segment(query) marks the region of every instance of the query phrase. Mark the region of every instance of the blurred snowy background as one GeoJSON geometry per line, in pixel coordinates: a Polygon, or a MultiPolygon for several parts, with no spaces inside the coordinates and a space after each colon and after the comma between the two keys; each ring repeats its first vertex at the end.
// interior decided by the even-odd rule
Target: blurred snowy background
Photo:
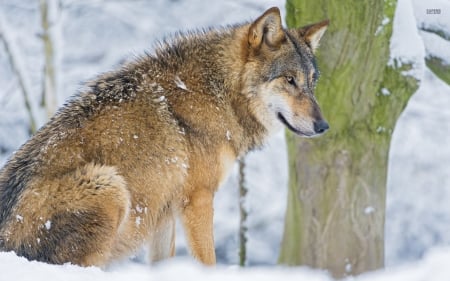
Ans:
{"type": "MultiPolygon", "coordinates": [[[[230,24],[254,19],[270,6],[277,6],[284,10],[285,0],[243,0],[221,1],[179,0],[63,0],[58,12],[50,15],[54,21],[51,31],[55,41],[58,105],[82,88],[83,82],[115,67],[125,60],[151,50],[157,40],[169,36],[177,31],[230,24]]],[[[441,248],[450,245],[450,87],[425,67],[420,88],[411,99],[395,128],[390,155],[388,183],[386,229],[386,263],[389,267],[419,260],[433,248],[441,248]]],[[[25,87],[29,92],[31,106],[39,125],[43,124],[47,114],[39,106],[43,87],[44,50],[38,0],[0,0],[0,166],[28,137],[28,118],[16,71],[22,73],[25,87]],[[13,55],[16,66],[12,66],[7,47],[13,55]]],[[[249,220],[248,265],[269,265],[276,264],[283,228],[287,191],[287,168],[284,135],[274,137],[263,151],[251,153],[248,158],[247,175],[249,220]]],[[[411,16],[417,22],[404,31],[396,30],[397,40],[407,40],[413,49],[425,48],[426,56],[438,57],[450,66],[450,41],[424,30],[436,28],[450,32],[450,0],[398,0],[402,17],[411,16]],[[420,35],[413,41],[403,36],[413,31],[420,35]],[[427,14],[426,9],[440,8],[441,14],[427,14]]],[[[237,168],[233,174],[216,195],[215,210],[215,234],[218,262],[224,265],[238,264],[238,226],[239,222],[237,168]]],[[[29,274],[35,270],[48,273],[62,270],[34,263],[29,263],[10,254],[0,253],[0,272],[8,268],[12,276],[25,264],[29,264],[29,274]]],[[[180,257],[188,254],[182,231],[178,229],[177,252],[180,257]]],[[[101,275],[94,268],[84,272],[69,265],[66,270],[79,272],[78,276],[101,275]]],[[[450,261],[450,250],[443,254],[440,252],[424,261],[421,268],[443,256],[450,261]]],[[[311,273],[304,273],[307,280],[328,280],[328,277],[311,273]]],[[[121,274],[130,273],[133,266],[129,265],[121,274]]],[[[364,280],[376,280],[370,276],[364,280]]]]}

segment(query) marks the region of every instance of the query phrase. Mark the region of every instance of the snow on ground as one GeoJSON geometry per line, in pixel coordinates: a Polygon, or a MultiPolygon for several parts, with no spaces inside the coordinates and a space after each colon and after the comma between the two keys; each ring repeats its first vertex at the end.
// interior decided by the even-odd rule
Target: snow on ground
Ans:
{"type": "MultiPolygon", "coordinates": [[[[388,269],[364,275],[350,280],[414,280],[450,280],[450,271],[447,266],[450,259],[450,249],[441,247],[450,244],[450,145],[450,115],[448,110],[450,103],[450,88],[425,68],[421,88],[412,98],[397,124],[393,137],[390,157],[386,227],[386,257],[388,269]]],[[[139,263],[126,263],[113,266],[104,271],[97,268],[81,268],[70,265],[57,266],[27,261],[10,253],[0,253],[0,281],[13,280],[136,280],[174,280],[182,276],[187,279],[230,280],[252,279],[271,280],[278,278],[285,280],[332,280],[325,273],[304,268],[289,269],[263,266],[275,264],[281,239],[287,192],[286,188],[287,174],[286,152],[283,134],[279,134],[260,152],[251,153],[247,159],[247,166],[249,193],[247,205],[250,211],[248,252],[251,269],[241,270],[229,265],[237,264],[237,250],[238,206],[236,169],[218,193],[215,202],[215,234],[219,267],[215,269],[205,269],[188,258],[182,230],[177,231],[177,253],[180,257],[151,268],[139,263]]],[[[155,41],[180,29],[185,30],[207,26],[228,24],[253,19],[270,6],[284,7],[284,0],[254,0],[210,1],[206,4],[202,0],[106,1],[83,1],[65,0],[58,22],[61,34],[56,36],[60,49],[61,88],[65,91],[59,95],[59,104],[79,89],[82,82],[112,68],[128,57],[150,50],[155,41]]],[[[30,82],[36,114],[43,114],[37,108],[42,82],[42,45],[39,38],[40,28],[37,0],[1,0],[0,13],[2,28],[5,24],[19,55],[21,64],[30,82]]],[[[17,88],[17,80],[12,72],[3,47],[0,43],[0,163],[27,138],[27,120],[21,95],[17,88]]],[[[405,25],[406,31],[420,39],[411,25],[416,20],[418,27],[440,27],[450,31],[450,5],[448,0],[399,0],[408,10],[412,2],[415,17],[409,17],[410,23],[405,25]],[[441,8],[441,15],[426,14],[425,9],[441,8]]],[[[444,52],[440,57],[449,58],[450,50],[440,46],[445,43],[420,31],[427,54],[444,52]]]]}
{"type": "MultiPolygon", "coordinates": [[[[141,281],[171,281],[175,280],[242,281],[254,280],[265,281],[281,280],[286,281],[306,280],[311,281],[334,281],[325,271],[314,270],[304,267],[259,267],[241,268],[234,266],[219,266],[215,268],[209,268],[184,258],[175,258],[150,267],[139,264],[126,264],[103,270],[96,267],[84,268],[68,264],[62,265],[52,265],[36,262],[31,262],[12,253],[1,253],[0,258],[0,281],[46,281],[50,280],[79,281],[122,281],[126,280],[141,281]]],[[[354,277],[344,278],[343,281],[448,281],[450,277],[450,269],[448,265],[450,258],[450,248],[444,248],[430,252],[420,263],[412,263],[398,267],[381,270],[354,277]]]]}

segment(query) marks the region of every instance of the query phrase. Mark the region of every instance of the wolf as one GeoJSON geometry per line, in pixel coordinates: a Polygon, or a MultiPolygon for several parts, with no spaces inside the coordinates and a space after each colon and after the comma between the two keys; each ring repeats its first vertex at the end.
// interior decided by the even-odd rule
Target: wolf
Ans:
{"type": "Polygon", "coordinates": [[[285,127],[300,136],[311,137],[324,133],[328,127],[313,93],[319,75],[314,54],[328,25],[328,20],[296,29],[283,29],[279,9],[273,6],[252,22],[178,35],[161,43],[153,53],[141,56],[113,71],[101,75],[68,101],[48,122],[11,157],[0,171],[0,251],[11,251],[28,259],[56,264],[71,263],[83,266],[105,266],[114,261],[131,255],[143,246],[149,247],[149,261],[155,262],[174,255],[175,219],[179,218],[183,225],[192,256],[208,266],[215,263],[213,231],[213,197],[217,189],[227,176],[236,160],[251,150],[261,147],[270,136],[285,127]]]}

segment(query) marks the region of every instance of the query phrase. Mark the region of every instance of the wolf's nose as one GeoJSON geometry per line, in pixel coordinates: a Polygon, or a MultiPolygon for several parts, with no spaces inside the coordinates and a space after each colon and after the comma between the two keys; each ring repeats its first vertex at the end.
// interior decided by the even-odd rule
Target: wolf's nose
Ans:
{"type": "Polygon", "coordinates": [[[327,130],[329,129],[329,125],[326,121],[322,120],[321,120],[317,122],[314,122],[314,129],[315,133],[319,134],[323,133],[327,130]]]}

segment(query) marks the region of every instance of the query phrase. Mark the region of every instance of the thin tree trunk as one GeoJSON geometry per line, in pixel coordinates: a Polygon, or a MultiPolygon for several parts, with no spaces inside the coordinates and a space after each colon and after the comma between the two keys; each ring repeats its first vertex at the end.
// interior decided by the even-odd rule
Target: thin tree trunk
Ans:
{"type": "Polygon", "coordinates": [[[239,265],[243,267],[246,265],[247,255],[246,247],[247,241],[247,231],[248,233],[247,221],[248,213],[245,205],[247,193],[248,191],[247,187],[245,183],[245,158],[239,160],[239,208],[240,212],[239,235],[239,265]]]}
{"type": "Polygon", "coordinates": [[[40,0],[41,22],[43,31],[42,38],[44,45],[44,50],[45,64],[43,82],[44,80],[43,92],[41,100],[41,106],[45,108],[47,117],[48,118],[52,117],[56,111],[57,103],[57,90],[56,71],[55,44],[51,29],[55,29],[56,19],[55,20],[56,9],[58,9],[58,5],[56,0],[40,0]]]}
{"type": "Polygon", "coordinates": [[[296,27],[329,18],[331,23],[319,49],[318,60],[321,76],[316,93],[323,112],[330,124],[332,130],[318,139],[306,140],[287,134],[289,162],[289,192],[284,234],[279,261],[291,265],[305,265],[328,270],[336,277],[357,274],[382,267],[384,263],[384,222],[387,167],[390,139],[397,119],[417,85],[415,78],[400,75],[400,70],[387,66],[389,57],[389,44],[396,1],[371,1],[349,0],[335,1],[319,0],[315,1],[287,0],[287,21],[289,26],[296,27]]]}

